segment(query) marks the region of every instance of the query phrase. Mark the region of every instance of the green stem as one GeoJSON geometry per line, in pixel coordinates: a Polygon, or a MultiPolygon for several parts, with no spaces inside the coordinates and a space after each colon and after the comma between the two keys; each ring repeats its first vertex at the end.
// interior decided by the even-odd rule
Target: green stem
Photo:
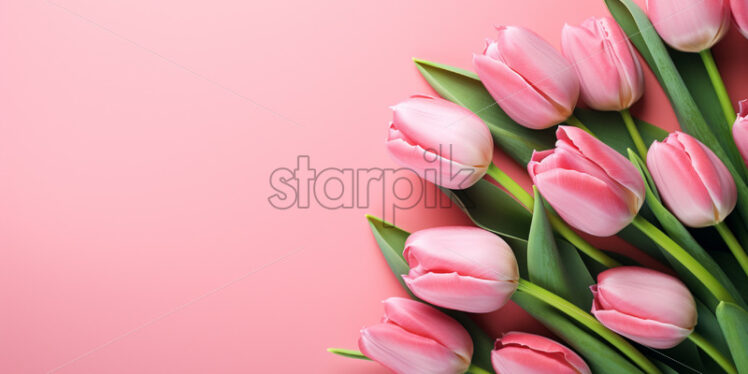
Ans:
{"type": "Polygon", "coordinates": [[[584,125],[577,117],[572,114],[565,122],[569,125],[577,127],[581,129],[594,136],[594,135],[591,130],[584,125]]]}
{"type": "Polygon", "coordinates": [[[623,338],[603,325],[592,316],[575,305],[555,294],[541,287],[523,279],[520,279],[518,285],[517,292],[523,292],[538,299],[557,309],[591,330],[597,334],[615,347],[640,367],[647,373],[661,373],[659,369],[640,352],[627,341],[623,338]]]}
{"type": "Polygon", "coordinates": [[[732,232],[729,228],[724,222],[719,222],[715,227],[737,260],[744,272],[748,275],[748,256],[743,248],[732,232]]]}
{"type": "Polygon", "coordinates": [[[620,113],[624,121],[625,125],[636,148],[643,160],[647,160],[647,148],[636,125],[634,120],[631,115],[628,109],[623,109],[620,113]]]}
{"type": "Polygon", "coordinates": [[[718,300],[732,302],[736,302],[730,294],[716,278],[684,249],[654,225],[641,216],[637,215],[633,220],[632,224],[645,234],[672,256],[691,272],[718,300]]]}
{"type": "Polygon", "coordinates": [[[491,374],[491,372],[478,366],[474,364],[471,364],[466,373],[477,374],[491,374]]]}
{"type": "Polygon", "coordinates": [[[520,185],[507,174],[493,163],[488,166],[487,174],[493,178],[497,183],[503,187],[523,205],[529,210],[532,210],[534,203],[534,198],[520,185]]]}
{"type": "Polygon", "coordinates": [[[692,332],[689,336],[690,340],[706,353],[717,363],[729,374],[738,374],[737,370],[730,359],[726,357],[708,341],[702,336],[696,332],[692,332]]]}
{"type": "Polygon", "coordinates": [[[732,126],[736,119],[736,113],[733,107],[724,83],[718,69],[710,49],[706,49],[699,53],[707,71],[712,84],[719,100],[721,107],[730,126],[732,126]]]}
{"type": "MultiPolygon", "coordinates": [[[[596,261],[607,267],[615,267],[621,264],[600,250],[590,244],[569,227],[565,222],[552,212],[548,212],[548,218],[555,231],[561,235],[585,254],[596,261]]],[[[487,174],[503,187],[523,205],[532,212],[534,205],[534,198],[521,186],[503,171],[494,164],[490,163],[487,174]]]]}

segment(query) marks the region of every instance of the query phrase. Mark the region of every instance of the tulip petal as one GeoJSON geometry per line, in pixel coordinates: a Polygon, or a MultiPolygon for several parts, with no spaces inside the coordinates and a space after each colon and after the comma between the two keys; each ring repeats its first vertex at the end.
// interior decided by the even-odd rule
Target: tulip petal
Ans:
{"type": "Polygon", "coordinates": [[[480,279],[468,276],[462,276],[456,273],[427,273],[413,277],[404,274],[403,279],[410,290],[418,297],[438,306],[473,313],[488,313],[499,309],[505,305],[517,287],[517,283],[512,281],[500,281],[480,279]]]}
{"type": "Polygon", "coordinates": [[[483,55],[475,55],[473,60],[476,71],[484,85],[496,102],[513,120],[526,127],[533,129],[544,129],[562,122],[571,114],[571,110],[561,110],[551,101],[536,90],[526,79],[506,65],[483,55]]]}
{"type": "Polygon", "coordinates": [[[611,330],[619,334],[646,346],[659,349],[665,349],[674,347],[687,338],[694,329],[686,329],[670,324],[647,319],[643,319],[613,310],[598,310],[593,306],[592,313],[601,323],[611,330]]]}
{"type": "Polygon", "coordinates": [[[393,323],[411,333],[436,341],[469,362],[473,353],[473,342],[466,330],[455,320],[431,306],[414,300],[397,297],[392,297],[383,301],[385,311],[384,322],[393,323]]]}
{"type": "Polygon", "coordinates": [[[620,267],[608,270],[598,275],[598,283],[593,292],[596,302],[601,309],[614,309],[624,314],[647,320],[654,320],[688,329],[696,325],[695,302],[690,292],[682,282],[675,277],[650,269],[639,267],[620,267]]]}
{"type": "Polygon", "coordinates": [[[467,370],[469,362],[458,356],[436,341],[410,333],[398,326],[393,324],[384,323],[371,326],[362,330],[359,342],[359,347],[363,354],[381,364],[396,373],[408,374],[415,373],[430,374],[439,373],[448,374],[461,373],[467,370]]]}
{"type": "Polygon", "coordinates": [[[492,360],[492,364],[497,374],[511,374],[515,373],[530,374],[579,374],[580,372],[565,362],[561,354],[551,354],[540,352],[530,349],[514,346],[509,346],[492,352],[491,356],[492,360]]]}
{"type": "Polygon", "coordinates": [[[626,226],[632,221],[634,214],[626,202],[620,199],[620,194],[609,185],[594,177],[572,170],[555,169],[535,176],[535,184],[544,197],[565,221],[577,229],[596,236],[610,236],[615,234],[626,226]]]}
{"type": "Polygon", "coordinates": [[[491,159],[493,151],[493,141],[489,129],[478,116],[466,109],[449,101],[424,95],[417,95],[392,107],[394,127],[404,135],[411,143],[416,144],[445,158],[467,166],[478,167],[487,167],[491,159]]]}
{"type": "Polygon", "coordinates": [[[698,1],[676,0],[646,0],[647,13],[659,35],[672,47],[678,50],[686,52],[698,52],[710,48],[720,40],[726,33],[729,27],[729,8],[725,0],[702,0],[698,1]]]}
{"type": "MultiPolygon", "coordinates": [[[[733,137],[744,161],[748,166],[748,100],[741,100],[739,103],[739,110],[738,117],[735,122],[732,129],[733,137]]],[[[746,0],[746,8],[748,8],[748,0],[746,0]]],[[[748,18],[748,14],[746,14],[746,18],[748,18]]]]}
{"type": "Polygon", "coordinates": [[[387,149],[392,157],[401,165],[410,169],[424,179],[441,186],[452,189],[464,189],[471,186],[485,175],[488,165],[477,167],[463,165],[440,156],[435,152],[430,151],[423,148],[419,145],[408,143],[404,138],[394,137],[386,142],[387,149]]]}
{"type": "Polygon", "coordinates": [[[582,23],[580,27],[565,25],[562,34],[562,44],[564,55],[572,61],[580,81],[582,99],[595,110],[618,111],[628,108],[643,95],[643,71],[630,43],[621,29],[610,17],[604,17],[599,19],[591,18],[582,23]]]}
{"type": "Polygon", "coordinates": [[[569,126],[559,126],[557,133],[558,143],[566,143],[571,145],[577,149],[587,158],[593,161],[605,171],[610,177],[633,193],[638,199],[636,210],[637,212],[644,200],[645,190],[643,180],[640,173],[632,163],[622,155],[611,148],[598,139],[581,129],[569,126]]]}
{"type": "Polygon", "coordinates": [[[654,143],[650,148],[647,158],[647,164],[653,179],[665,203],[681,222],[691,227],[701,227],[710,226],[716,223],[714,202],[692,166],[691,160],[686,153],[669,143],[654,143]]]}
{"type": "Polygon", "coordinates": [[[717,216],[716,218],[717,222],[721,222],[731,213],[735,206],[737,201],[737,191],[735,183],[729,171],[719,158],[707,147],[694,138],[689,135],[676,131],[674,135],[682,146],[691,161],[694,170],[701,182],[706,188],[714,204],[717,216]]]}
{"type": "Polygon", "coordinates": [[[450,273],[455,272],[461,275],[490,280],[518,281],[519,275],[515,257],[510,247],[498,236],[490,232],[476,227],[462,226],[449,226],[420,230],[410,235],[406,241],[403,255],[411,268],[411,272],[420,273],[434,272],[441,273],[450,273]]]}
{"type": "Polygon", "coordinates": [[[559,354],[563,357],[563,361],[574,367],[578,373],[585,374],[589,374],[590,370],[584,360],[573,351],[561,344],[550,339],[537,335],[525,333],[510,332],[503,335],[501,339],[497,340],[497,346],[520,346],[529,348],[535,351],[541,352],[553,355],[559,354]]]}
{"type": "Polygon", "coordinates": [[[733,17],[742,35],[748,38],[748,0],[730,0],[731,8],[733,17]]]}
{"type": "Polygon", "coordinates": [[[500,51],[502,61],[513,71],[520,72],[521,76],[541,93],[558,106],[570,111],[576,104],[579,94],[579,83],[571,64],[549,43],[532,31],[522,27],[510,26],[502,26],[497,28],[498,34],[496,41],[500,51]]]}

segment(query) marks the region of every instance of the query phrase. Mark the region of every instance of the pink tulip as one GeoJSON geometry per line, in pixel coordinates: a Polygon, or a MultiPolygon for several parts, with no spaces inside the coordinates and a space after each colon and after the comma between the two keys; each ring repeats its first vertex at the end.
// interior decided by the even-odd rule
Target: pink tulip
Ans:
{"type": "Polygon", "coordinates": [[[499,105],[510,117],[523,126],[533,129],[544,129],[564,121],[571,115],[579,97],[579,83],[573,68],[565,58],[542,38],[528,29],[512,26],[503,26],[498,28],[498,38],[494,41],[489,41],[483,53],[474,55],[474,66],[483,84],[499,105]]]}
{"type": "Polygon", "coordinates": [[[723,38],[729,28],[730,21],[729,0],[647,0],[647,13],[655,28],[664,41],[673,48],[686,52],[699,52],[710,48],[723,38]]]}
{"type": "Polygon", "coordinates": [[[572,62],[580,82],[582,99],[593,109],[605,111],[619,111],[629,108],[644,94],[644,79],[641,66],[632,46],[624,32],[610,16],[602,18],[589,18],[578,27],[565,25],[562,32],[562,47],[564,55],[572,62]]]}
{"type": "Polygon", "coordinates": [[[643,345],[659,349],[673,348],[689,336],[697,322],[697,313],[694,298],[684,284],[675,277],[646,268],[629,266],[631,267],[618,267],[607,270],[598,275],[598,284],[590,287],[594,295],[592,314],[605,326],[617,333],[643,345]]]}
{"type": "Polygon", "coordinates": [[[748,99],[739,102],[740,109],[738,116],[732,128],[733,136],[735,142],[741,154],[744,161],[748,165],[748,99]]]}
{"type": "Polygon", "coordinates": [[[392,157],[400,164],[411,169],[421,177],[443,187],[454,189],[463,189],[468,188],[483,177],[492,161],[493,149],[493,141],[489,130],[479,117],[463,107],[442,99],[421,95],[417,95],[392,107],[394,113],[386,142],[387,148],[392,157]]]}
{"type": "Polygon", "coordinates": [[[410,374],[414,373],[433,374],[463,374],[470,366],[473,350],[473,344],[470,336],[460,324],[449,316],[426,304],[409,299],[393,297],[384,301],[385,314],[381,323],[362,329],[359,344],[360,351],[369,358],[381,364],[396,373],[410,374]]]}
{"type": "Polygon", "coordinates": [[[534,183],[547,201],[567,223],[579,230],[597,236],[611,236],[630,224],[640,209],[645,197],[644,181],[636,167],[620,154],[596,138],[577,127],[559,126],[557,133],[556,149],[533,153],[531,160],[528,165],[528,171],[534,183]]]}
{"type": "Polygon", "coordinates": [[[677,131],[672,133],[662,142],[654,142],[650,147],[647,158],[647,164],[657,188],[664,202],[677,218],[686,225],[692,227],[702,227],[711,226],[723,221],[733,210],[737,201],[737,192],[735,183],[727,168],[717,156],[708,148],[690,135],[677,131]]]}
{"type": "Polygon", "coordinates": [[[453,226],[455,227],[440,227],[422,230],[410,235],[405,244],[404,256],[411,269],[408,275],[403,276],[405,283],[416,296],[430,303],[441,307],[475,313],[484,313],[496,310],[504,306],[517,288],[519,277],[518,265],[512,250],[500,237],[489,232],[475,227],[453,226]]]}
{"type": "Polygon", "coordinates": [[[748,0],[731,0],[730,5],[731,5],[732,13],[734,20],[740,31],[747,39],[748,37],[748,0]]]}
{"type": "Polygon", "coordinates": [[[491,355],[493,367],[497,374],[546,374],[550,373],[557,374],[591,374],[591,370],[580,356],[568,348],[550,339],[537,335],[519,332],[509,332],[496,341],[495,347],[491,355]]]}

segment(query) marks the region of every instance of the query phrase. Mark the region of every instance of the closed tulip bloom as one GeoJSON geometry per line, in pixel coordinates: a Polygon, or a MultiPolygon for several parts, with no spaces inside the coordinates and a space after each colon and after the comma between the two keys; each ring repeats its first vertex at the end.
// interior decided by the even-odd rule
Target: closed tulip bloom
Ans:
{"type": "Polygon", "coordinates": [[[519,332],[509,332],[496,341],[494,349],[491,354],[493,367],[497,374],[590,374],[591,370],[580,356],[568,348],[550,339],[537,335],[519,332]]]}
{"type": "Polygon", "coordinates": [[[620,154],[599,140],[579,128],[560,125],[556,133],[557,137],[556,147],[551,150],[534,152],[528,166],[528,171],[534,183],[547,201],[568,224],[579,230],[595,236],[612,236],[632,222],[642,205],[645,195],[644,182],[637,168],[620,154]]]}
{"type": "Polygon", "coordinates": [[[590,287],[594,296],[592,314],[605,326],[615,332],[645,346],[660,349],[672,348],[688,337],[697,323],[697,313],[694,298],[684,284],[675,277],[651,269],[630,266],[612,268],[599,274],[597,284],[590,287]]]}
{"type": "Polygon", "coordinates": [[[436,184],[451,189],[463,189],[468,188],[483,177],[492,161],[493,149],[493,141],[489,130],[480,118],[470,111],[458,105],[442,99],[421,95],[417,95],[392,107],[394,114],[389,129],[386,145],[390,154],[398,163],[415,171],[419,176],[436,184]]]}
{"type": "Polygon", "coordinates": [[[740,110],[737,119],[733,126],[732,131],[734,140],[741,154],[744,161],[748,165],[748,100],[743,100],[739,102],[740,110]]]}
{"type": "Polygon", "coordinates": [[[605,111],[619,111],[629,108],[644,94],[644,81],[642,68],[632,46],[624,32],[610,16],[601,18],[589,18],[578,27],[565,25],[562,31],[562,49],[564,54],[573,64],[580,82],[582,100],[593,109],[605,111]]]}
{"type": "Polygon", "coordinates": [[[647,0],[647,13],[655,28],[664,41],[673,48],[686,52],[700,52],[710,48],[723,38],[729,28],[730,20],[729,0],[647,0]]]}
{"type": "Polygon", "coordinates": [[[381,323],[362,329],[358,344],[361,352],[369,358],[381,364],[397,374],[462,374],[469,368],[473,350],[473,345],[470,335],[457,321],[427,304],[408,299],[393,297],[384,301],[385,314],[381,323]]]}
{"type": "Polygon", "coordinates": [[[735,183],[729,171],[720,159],[706,146],[688,134],[676,131],[672,133],[662,142],[654,142],[650,147],[647,158],[647,165],[658,190],[666,205],[681,222],[690,227],[702,227],[711,226],[721,222],[731,213],[737,203],[737,192],[735,183]]]}
{"type": "Polygon", "coordinates": [[[425,229],[411,234],[405,244],[404,256],[410,267],[409,273],[403,277],[408,288],[418,297],[430,303],[441,307],[468,312],[481,313],[491,312],[504,306],[517,288],[519,277],[518,264],[510,247],[497,235],[475,227],[458,226],[425,229]]]}
{"type": "Polygon", "coordinates": [[[748,39],[748,0],[731,0],[730,5],[731,5],[732,13],[734,19],[741,33],[748,39]]]}
{"type": "Polygon", "coordinates": [[[510,117],[523,126],[533,129],[544,129],[564,121],[571,115],[579,97],[579,84],[576,74],[568,61],[548,43],[536,34],[526,28],[511,26],[498,27],[498,36],[495,41],[488,41],[483,53],[474,55],[474,66],[483,84],[499,105],[510,117]]]}

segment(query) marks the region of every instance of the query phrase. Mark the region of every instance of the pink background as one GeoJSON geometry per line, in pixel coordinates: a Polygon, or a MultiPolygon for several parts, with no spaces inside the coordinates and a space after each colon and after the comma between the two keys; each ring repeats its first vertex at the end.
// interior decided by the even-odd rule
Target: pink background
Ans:
{"type": "MultiPolygon", "coordinates": [[[[380,299],[404,294],[381,258],[363,214],[382,214],[381,193],[368,209],[327,210],[320,208],[276,210],[268,204],[270,172],[279,167],[295,168],[297,155],[308,154],[315,169],[395,167],[382,146],[391,105],[413,93],[430,92],[409,59],[415,56],[467,68],[495,23],[529,26],[557,45],[563,22],[578,23],[588,16],[607,14],[602,0],[575,1],[573,7],[557,0],[485,1],[422,0],[277,2],[227,1],[0,0],[0,296],[0,371],[6,373],[152,373],[345,372],[382,373],[379,365],[337,357],[325,352],[326,347],[355,348],[359,328],[380,320],[380,299]]],[[[748,81],[733,78],[747,73],[748,43],[733,31],[715,52],[734,98],[748,96],[748,81]],[[739,56],[726,61],[727,51],[739,56]]],[[[397,224],[409,230],[468,222],[456,208],[430,209],[419,206],[396,217],[397,224]]],[[[650,83],[647,97],[634,109],[645,118],[672,130],[676,123],[660,89],[650,83]]],[[[495,334],[512,329],[545,332],[514,305],[482,319],[495,334]]],[[[502,164],[526,182],[522,169],[499,156],[502,164]]]]}

